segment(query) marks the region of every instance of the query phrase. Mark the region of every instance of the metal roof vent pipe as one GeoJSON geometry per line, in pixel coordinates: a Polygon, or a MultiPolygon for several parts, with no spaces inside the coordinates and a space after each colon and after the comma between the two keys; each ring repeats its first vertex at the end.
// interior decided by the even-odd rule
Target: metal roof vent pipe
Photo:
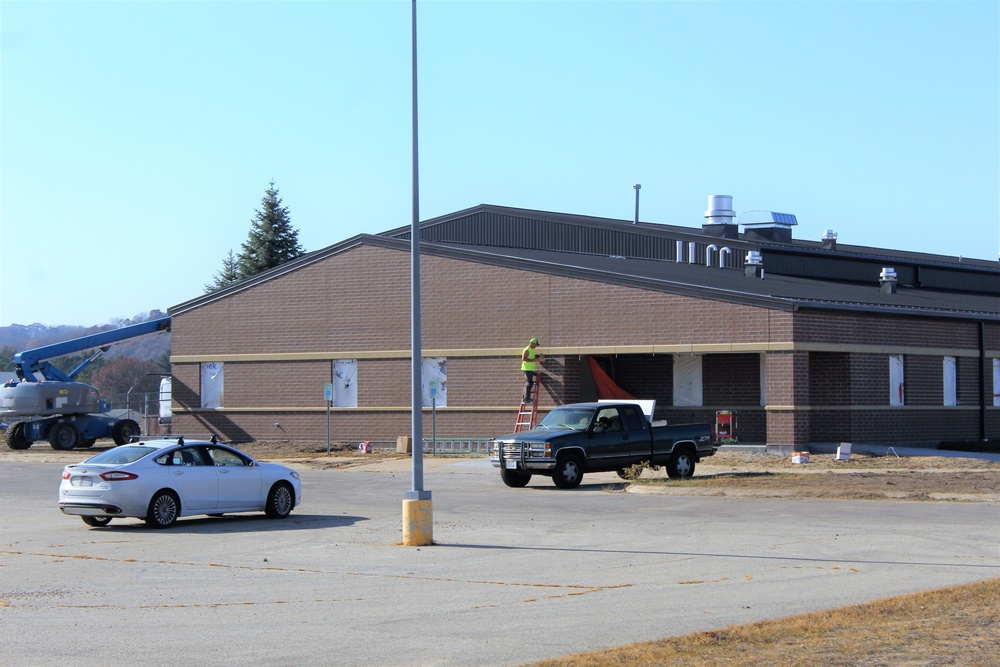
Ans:
{"type": "Polygon", "coordinates": [[[885,294],[897,294],[898,282],[897,275],[895,269],[891,267],[883,267],[880,274],[880,280],[881,292],[885,294]]]}
{"type": "Polygon", "coordinates": [[[745,276],[759,278],[763,279],[764,272],[763,267],[762,254],[758,251],[751,250],[747,252],[745,259],[745,276]]]}
{"type": "Polygon", "coordinates": [[[827,250],[836,250],[837,240],[838,235],[834,230],[826,229],[822,237],[822,249],[827,250]]]}
{"type": "Polygon", "coordinates": [[[704,235],[720,238],[738,239],[738,226],[735,222],[736,215],[732,208],[732,195],[709,195],[708,200],[708,209],[704,214],[706,221],[701,228],[704,235]]]}

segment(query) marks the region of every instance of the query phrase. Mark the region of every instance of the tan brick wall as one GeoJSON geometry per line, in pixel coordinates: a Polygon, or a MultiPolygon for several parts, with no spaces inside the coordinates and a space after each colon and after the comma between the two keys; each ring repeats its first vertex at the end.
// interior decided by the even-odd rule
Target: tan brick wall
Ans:
{"type": "MultiPolygon", "coordinates": [[[[422,291],[422,350],[448,350],[448,405],[438,411],[437,429],[440,437],[493,436],[510,430],[523,383],[517,356],[529,337],[539,336],[543,349],[667,345],[725,345],[787,343],[793,340],[836,347],[891,341],[894,345],[977,349],[977,325],[940,320],[812,311],[788,312],[705,300],[425,255],[421,259],[422,291]],[[467,353],[462,351],[509,349],[510,355],[467,353]]],[[[322,389],[334,359],[358,353],[358,409],[334,411],[331,428],[335,440],[389,440],[409,431],[410,375],[410,253],[363,245],[173,317],[172,352],[175,358],[298,354],[314,358],[302,360],[243,360],[226,362],[225,411],[199,412],[198,361],[174,361],[175,430],[215,429],[230,439],[325,438],[326,426],[322,389]]],[[[758,352],[738,354],[708,354],[705,361],[706,405],[698,410],[671,408],[670,355],[620,354],[619,363],[631,370],[642,394],[652,393],[670,421],[712,420],[715,409],[739,408],[748,439],[799,443],[844,432],[832,419],[810,419],[809,411],[767,411],[759,406],[758,352]]],[[[888,364],[885,354],[837,351],[826,352],[766,352],[768,404],[784,406],[887,404],[888,364]],[[844,360],[850,388],[830,387],[830,376],[814,381],[818,368],[844,360]]],[[[543,401],[548,405],[580,400],[582,353],[549,356],[543,401]]],[[[889,436],[895,422],[850,415],[851,433],[864,433],[874,440],[889,436]]],[[[916,395],[933,402],[933,354],[908,382],[919,382],[916,395]]],[[[976,383],[961,362],[960,396],[976,394],[976,383]]],[[[987,326],[988,349],[1000,350],[1000,326],[987,326]]],[[[927,424],[941,432],[948,427],[929,419],[927,424]]],[[[990,414],[993,432],[1000,419],[990,414]]]]}

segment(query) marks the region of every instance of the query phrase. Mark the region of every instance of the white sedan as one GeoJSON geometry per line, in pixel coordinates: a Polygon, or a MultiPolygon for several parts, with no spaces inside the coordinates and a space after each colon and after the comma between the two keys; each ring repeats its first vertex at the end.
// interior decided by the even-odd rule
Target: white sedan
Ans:
{"type": "Polygon", "coordinates": [[[80,516],[88,526],[106,526],[113,517],[140,517],[153,528],[168,528],[181,516],[202,515],[218,516],[226,513],[262,511],[270,518],[284,518],[302,501],[299,473],[282,465],[260,462],[233,448],[211,441],[186,441],[183,437],[121,445],[103,452],[81,463],[65,466],[59,490],[59,508],[63,513],[80,516]]]}

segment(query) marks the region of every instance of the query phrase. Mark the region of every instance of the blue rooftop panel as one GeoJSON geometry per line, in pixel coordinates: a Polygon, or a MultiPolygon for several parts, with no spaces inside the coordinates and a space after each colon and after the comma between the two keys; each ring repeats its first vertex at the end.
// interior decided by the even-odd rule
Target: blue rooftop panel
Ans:
{"type": "Polygon", "coordinates": [[[796,215],[792,214],[769,211],[749,211],[741,214],[739,218],[739,224],[757,226],[769,225],[792,226],[797,225],[796,215]]]}

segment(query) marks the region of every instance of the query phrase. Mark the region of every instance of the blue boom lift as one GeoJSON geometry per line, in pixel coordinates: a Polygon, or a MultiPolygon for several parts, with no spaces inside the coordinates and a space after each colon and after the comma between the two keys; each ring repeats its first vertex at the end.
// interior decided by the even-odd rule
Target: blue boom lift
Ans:
{"type": "Polygon", "coordinates": [[[170,330],[170,318],[166,317],[16,353],[14,370],[19,380],[8,382],[0,391],[0,416],[10,422],[6,438],[10,449],[28,449],[35,441],[48,440],[53,449],[70,450],[77,446],[90,447],[100,438],[111,437],[117,445],[123,444],[141,433],[138,423],[132,419],[112,417],[109,413],[110,405],[101,399],[95,387],[74,380],[77,376],[112,345],[136,337],[170,330]],[[100,348],[70,373],[64,373],[50,363],[49,359],[94,348],[100,348]]]}

